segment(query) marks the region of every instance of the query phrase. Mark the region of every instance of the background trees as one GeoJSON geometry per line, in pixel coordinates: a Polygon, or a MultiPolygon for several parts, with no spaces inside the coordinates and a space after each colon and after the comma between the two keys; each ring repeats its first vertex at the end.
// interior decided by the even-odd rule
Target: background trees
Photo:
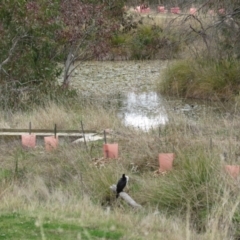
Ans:
{"type": "Polygon", "coordinates": [[[39,1],[17,0],[4,0],[0,2],[0,17],[2,20],[0,24],[0,31],[1,35],[0,46],[1,51],[0,60],[0,105],[6,108],[10,107],[13,109],[29,106],[29,103],[42,103],[46,97],[52,99],[56,97],[57,92],[61,91],[57,82],[57,77],[62,73],[58,63],[65,62],[63,85],[68,86],[73,64],[75,61],[102,57],[106,54],[108,45],[108,40],[113,32],[119,28],[118,19],[121,15],[121,11],[123,4],[122,0],[117,1],[71,0],[47,0],[39,1]]]}
{"type": "MultiPolygon", "coordinates": [[[[118,35],[121,27],[124,4],[136,6],[140,1],[110,0],[44,0],[40,1],[18,0],[1,0],[0,5],[0,32],[1,36],[0,43],[1,54],[0,59],[0,105],[5,108],[17,109],[21,107],[25,108],[31,106],[29,103],[43,104],[44,99],[57,99],[60,93],[66,94],[74,68],[84,60],[90,60],[109,59],[113,41],[115,35],[115,49],[119,46],[122,38],[118,35]],[[60,88],[57,79],[63,71],[63,77],[60,88]]],[[[133,41],[131,51],[139,55],[139,50],[144,46],[148,52],[149,46],[153,46],[151,55],[146,57],[155,56],[155,47],[167,44],[175,52],[177,42],[181,45],[180,40],[184,39],[186,45],[198,39],[203,39],[209,55],[214,59],[240,57],[240,11],[237,0],[201,1],[194,1],[190,3],[186,1],[148,1],[150,5],[167,4],[168,6],[181,5],[187,9],[191,5],[195,5],[204,12],[210,9],[214,9],[217,15],[210,25],[203,25],[198,17],[191,16],[191,23],[184,35],[174,36],[173,40],[167,36],[167,31],[162,28],[155,28],[153,37],[147,30],[145,36],[139,29],[131,33],[130,37],[133,41]],[[218,12],[220,8],[224,9],[223,13],[218,12]],[[151,40],[153,44],[147,44],[151,40]],[[209,49],[214,42],[213,48],[209,49]]],[[[184,23],[188,23],[189,18],[186,13],[184,23]]],[[[169,25],[167,29],[171,29],[173,25],[169,25]]]]}
{"type": "Polygon", "coordinates": [[[22,0],[18,1],[14,0],[0,2],[1,33],[0,47],[1,51],[0,62],[0,91],[1,93],[0,102],[3,107],[10,107],[15,108],[26,105],[25,103],[34,101],[39,103],[41,100],[40,96],[42,93],[51,95],[52,85],[54,85],[56,76],[59,74],[57,70],[57,64],[54,60],[58,54],[58,46],[55,33],[61,26],[61,21],[56,16],[59,10],[59,1],[55,0],[31,1],[22,0]]]}
{"type": "Polygon", "coordinates": [[[64,27],[59,34],[60,38],[64,40],[63,48],[64,46],[65,63],[63,83],[63,87],[67,87],[69,84],[71,74],[75,67],[74,64],[77,61],[83,60],[98,59],[96,60],[102,59],[108,54],[109,50],[111,37],[117,32],[120,26],[120,23],[124,1],[89,1],[67,0],[62,0],[60,6],[60,16],[63,21],[64,27]]]}

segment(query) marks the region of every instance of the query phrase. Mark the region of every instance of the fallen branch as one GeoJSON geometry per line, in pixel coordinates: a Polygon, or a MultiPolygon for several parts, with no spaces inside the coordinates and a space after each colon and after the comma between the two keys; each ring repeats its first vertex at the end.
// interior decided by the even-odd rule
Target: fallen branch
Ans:
{"type": "MultiPolygon", "coordinates": [[[[121,192],[120,191],[119,196],[125,200],[128,204],[135,208],[142,208],[142,206],[138,204],[125,192],[121,192]]],[[[114,192],[116,193],[116,186],[115,184],[111,186],[110,185],[110,189],[114,192]]]]}

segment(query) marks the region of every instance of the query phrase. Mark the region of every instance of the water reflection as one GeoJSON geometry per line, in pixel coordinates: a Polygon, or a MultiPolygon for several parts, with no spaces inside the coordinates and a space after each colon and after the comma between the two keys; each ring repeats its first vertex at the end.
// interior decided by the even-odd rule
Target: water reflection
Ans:
{"type": "Polygon", "coordinates": [[[127,93],[123,100],[122,106],[120,110],[119,115],[122,119],[125,124],[126,125],[140,128],[147,131],[151,128],[155,128],[161,124],[165,124],[168,120],[167,114],[163,104],[163,100],[160,95],[155,92],[151,92],[137,93],[131,92],[127,93]]]}

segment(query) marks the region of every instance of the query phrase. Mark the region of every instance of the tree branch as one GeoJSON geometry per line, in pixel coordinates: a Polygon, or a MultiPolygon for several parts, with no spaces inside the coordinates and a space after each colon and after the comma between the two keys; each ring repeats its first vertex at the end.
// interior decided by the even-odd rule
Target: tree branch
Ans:
{"type": "Polygon", "coordinates": [[[65,63],[64,70],[64,75],[63,79],[62,86],[68,87],[70,81],[70,77],[72,73],[79,65],[79,64],[71,69],[70,71],[70,69],[74,63],[78,58],[79,57],[79,53],[78,53],[80,48],[88,36],[88,35],[93,29],[93,27],[91,27],[90,30],[86,31],[85,35],[84,35],[79,43],[74,48],[74,44],[68,54],[67,59],[65,63]]]}
{"type": "Polygon", "coordinates": [[[191,25],[190,23],[190,28],[196,33],[201,36],[205,44],[208,51],[209,56],[210,54],[210,50],[207,39],[207,35],[205,29],[203,27],[202,23],[197,17],[193,16],[195,19],[196,20],[200,23],[202,31],[198,31],[191,26],[191,25]]]}
{"type": "Polygon", "coordinates": [[[24,36],[16,38],[16,39],[13,43],[12,47],[10,48],[8,56],[0,65],[0,72],[3,70],[7,75],[7,72],[3,69],[3,65],[7,64],[10,60],[17,45],[20,39],[21,39],[27,36],[28,35],[24,35],[24,36]]]}
{"type": "MultiPolygon", "coordinates": [[[[120,191],[119,196],[125,200],[128,204],[135,208],[142,208],[142,206],[134,201],[126,192],[121,192],[120,191]]],[[[110,185],[110,188],[112,191],[116,193],[116,185],[112,185],[111,187],[110,185]]]]}
{"type": "Polygon", "coordinates": [[[97,27],[98,28],[100,27],[96,25],[95,20],[96,19],[97,19],[102,15],[103,11],[101,12],[96,12],[98,13],[94,16],[93,17],[91,24],[89,22],[88,26],[85,21],[83,24],[84,26],[84,30],[83,37],[82,35],[79,42],[74,42],[69,51],[67,58],[65,62],[64,69],[64,74],[62,84],[62,86],[67,87],[68,87],[69,84],[71,79],[70,79],[73,72],[78,66],[79,64],[77,66],[73,67],[75,61],[79,59],[80,55],[79,51],[81,47],[85,45],[87,41],[87,38],[95,31],[97,31],[97,27]]]}

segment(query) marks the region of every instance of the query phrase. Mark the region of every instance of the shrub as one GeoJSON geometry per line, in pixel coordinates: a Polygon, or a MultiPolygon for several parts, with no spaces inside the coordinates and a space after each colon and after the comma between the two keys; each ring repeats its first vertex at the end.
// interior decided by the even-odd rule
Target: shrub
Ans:
{"type": "Polygon", "coordinates": [[[130,44],[131,58],[133,59],[140,60],[160,58],[168,59],[173,57],[176,52],[180,49],[178,44],[173,35],[169,34],[171,33],[164,32],[164,30],[159,26],[154,25],[150,26],[145,25],[138,28],[137,30],[130,41],[129,46],[130,44]]]}
{"type": "Polygon", "coordinates": [[[239,61],[230,59],[226,60],[219,60],[197,59],[193,60],[188,59],[186,60],[182,60],[172,64],[165,72],[163,75],[163,82],[162,80],[157,84],[159,91],[165,94],[182,97],[189,98],[196,98],[216,100],[226,100],[233,99],[233,97],[239,93],[240,87],[240,81],[238,75],[240,69],[239,65],[239,61]]]}
{"type": "MultiPolygon", "coordinates": [[[[213,153],[208,152],[202,147],[196,145],[184,153],[179,154],[173,171],[164,176],[160,176],[155,182],[151,183],[149,189],[144,189],[150,203],[158,206],[159,210],[175,215],[183,215],[188,213],[190,216],[190,221],[193,227],[200,231],[204,230],[207,224],[208,218],[216,205],[222,201],[224,197],[224,193],[228,188],[224,174],[222,173],[221,166],[217,158],[215,158],[213,153]]],[[[237,198],[237,193],[232,191],[232,199],[237,198]]]]}
{"type": "Polygon", "coordinates": [[[128,37],[126,34],[115,34],[112,38],[111,40],[111,44],[114,46],[122,46],[122,45],[126,44],[128,37]]]}

